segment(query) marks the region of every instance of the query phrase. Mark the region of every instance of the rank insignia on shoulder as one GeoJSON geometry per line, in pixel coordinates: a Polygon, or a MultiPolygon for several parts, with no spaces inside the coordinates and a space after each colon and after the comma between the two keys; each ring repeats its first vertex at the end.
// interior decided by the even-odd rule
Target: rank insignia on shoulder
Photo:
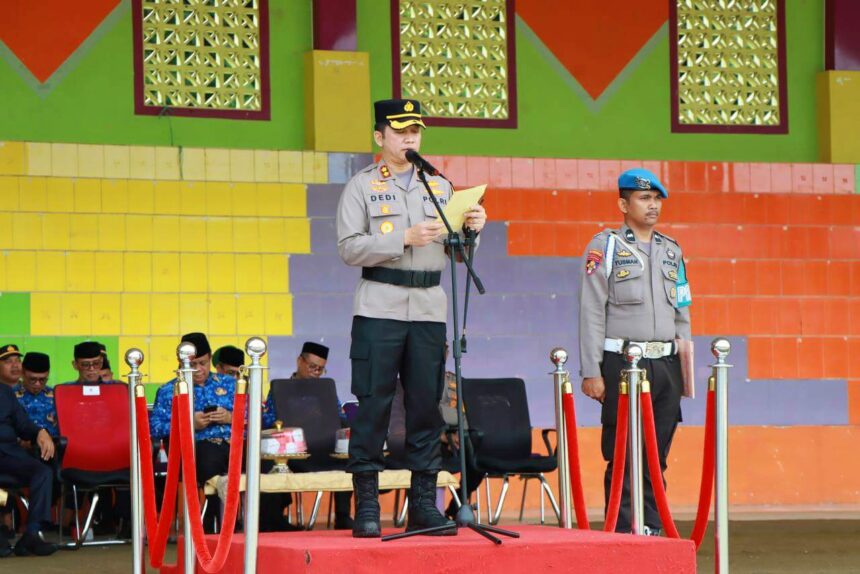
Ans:
{"type": "Polygon", "coordinates": [[[384,221],[380,226],[380,229],[381,233],[386,234],[390,233],[394,230],[394,226],[392,222],[388,221],[384,221]]]}
{"type": "Polygon", "coordinates": [[[391,173],[389,169],[386,165],[382,165],[380,168],[380,173],[384,179],[385,177],[386,179],[391,177],[391,173]]]}
{"type": "Polygon", "coordinates": [[[668,277],[672,280],[677,280],[678,276],[677,272],[673,270],[672,270],[668,272],[668,277]]]}
{"type": "Polygon", "coordinates": [[[228,394],[228,391],[225,389],[220,387],[215,390],[215,394],[219,396],[224,396],[228,394]]]}
{"type": "Polygon", "coordinates": [[[603,257],[602,251],[592,249],[588,251],[586,258],[586,264],[585,266],[586,274],[589,275],[593,274],[599,266],[600,263],[603,257]]]}
{"type": "Polygon", "coordinates": [[[632,253],[624,249],[617,251],[616,254],[617,256],[622,257],[629,257],[633,254],[632,253]]]}
{"type": "Polygon", "coordinates": [[[627,229],[626,231],[625,229],[625,239],[629,242],[635,242],[636,239],[634,234],[632,230],[631,229],[627,229]]]}
{"type": "Polygon", "coordinates": [[[616,278],[621,279],[627,277],[630,273],[627,269],[622,269],[616,274],[616,278]]]}

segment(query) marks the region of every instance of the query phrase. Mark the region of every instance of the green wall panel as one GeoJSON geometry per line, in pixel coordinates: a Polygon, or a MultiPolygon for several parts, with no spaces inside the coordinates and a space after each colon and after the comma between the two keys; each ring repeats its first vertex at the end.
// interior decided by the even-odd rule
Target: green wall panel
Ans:
{"type": "MultiPolygon", "coordinates": [[[[0,339],[0,344],[4,344],[6,338],[29,335],[30,333],[30,293],[0,293],[0,339]]],[[[9,341],[14,343],[17,341],[11,340],[9,341]]]]}

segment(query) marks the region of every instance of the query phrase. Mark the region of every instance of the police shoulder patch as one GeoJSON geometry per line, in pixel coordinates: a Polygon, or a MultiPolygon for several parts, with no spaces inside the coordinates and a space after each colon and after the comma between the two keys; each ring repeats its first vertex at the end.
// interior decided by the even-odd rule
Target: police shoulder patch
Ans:
{"type": "Polygon", "coordinates": [[[679,246],[679,245],[678,241],[673,238],[655,230],[655,234],[666,239],[679,246]]]}

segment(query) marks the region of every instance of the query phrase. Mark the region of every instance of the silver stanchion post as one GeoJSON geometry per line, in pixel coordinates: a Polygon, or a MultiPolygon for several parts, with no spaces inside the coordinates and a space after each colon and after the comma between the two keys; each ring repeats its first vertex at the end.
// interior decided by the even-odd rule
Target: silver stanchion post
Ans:
{"type": "MultiPolygon", "coordinates": [[[[190,422],[193,437],[194,431],[194,390],[193,375],[196,370],[190,366],[191,359],[196,356],[197,350],[192,342],[181,342],[177,349],[177,357],[182,367],[177,370],[178,377],[176,385],[187,385],[189,401],[189,410],[188,415],[190,422]]],[[[183,553],[185,568],[185,572],[193,572],[196,564],[196,559],[191,529],[191,523],[187,501],[184,503],[184,525],[183,534],[184,538],[183,553]]],[[[178,429],[170,429],[176,431],[178,441],[178,429]]],[[[181,412],[179,416],[187,416],[181,412]]]]}
{"type": "Polygon", "coordinates": [[[247,444],[246,479],[246,499],[244,527],[245,531],[244,570],[245,574],[256,574],[257,552],[259,525],[260,467],[260,453],[262,414],[262,395],[263,367],[260,362],[267,349],[265,341],[258,337],[251,337],[246,343],[246,351],[252,362],[247,368],[249,373],[247,444]]]}
{"type": "Polygon", "coordinates": [[[137,435],[136,397],[144,397],[144,388],[141,382],[142,376],[139,369],[144,359],[143,352],[135,347],[126,352],[125,361],[131,370],[128,376],[130,419],[130,475],[131,513],[132,561],[133,574],[144,574],[143,563],[142,494],[137,435]]]}
{"type": "Polygon", "coordinates": [[[717,338],[712,341],[711,346],[712,353],[716,359],[716,363],[711,365],[716,382],[715,393],[715,452],[716,456],[715,465],[715,570],[718,574],[728,574],[729,568],[728,501],[728,369],[734,366],[725,362],[731,348],[730,342],[723,338],[717,338]]]}
{"type": "Polygon", "coordinates": [[[573,511],[572,498],[566,429],[566,424],[562,399],[565,386],[570,387],[569,372],[563,368],[568,359],[568,352],[564,349],[559,347],[553,349],[550,353],[550,359],[556,369],[552,372],[555,400],[557,439],[557,457],[560,503],[560,527],[569,529],[573,528],[573,511]]]}
{"type": "Polygon", "coordinates": [[[644,535],[643,465],[640,393],[641,389],[640,382],[643,371],[637,366],[643,355],[643,350],[638,345],[632,344],[627,347],[625,357],[630,366],[626,371],[628,376],[629,390],[628,431],[628,456],[631,504],[631,523],[632,533],[638,535],[644,535]]]}

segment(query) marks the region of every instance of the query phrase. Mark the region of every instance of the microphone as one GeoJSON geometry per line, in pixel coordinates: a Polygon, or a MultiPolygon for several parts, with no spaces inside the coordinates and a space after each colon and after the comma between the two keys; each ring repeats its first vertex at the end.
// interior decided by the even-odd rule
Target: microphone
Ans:
{"type": "Polygon", "coordinates": [[[439,171],[426,160],[420,156],[417,152],[411,149],[408,149],[405,154],[406,159],[411,163],[419,170],[423,171],[430,175],[435,176],[441,175],[439,171]]]}

